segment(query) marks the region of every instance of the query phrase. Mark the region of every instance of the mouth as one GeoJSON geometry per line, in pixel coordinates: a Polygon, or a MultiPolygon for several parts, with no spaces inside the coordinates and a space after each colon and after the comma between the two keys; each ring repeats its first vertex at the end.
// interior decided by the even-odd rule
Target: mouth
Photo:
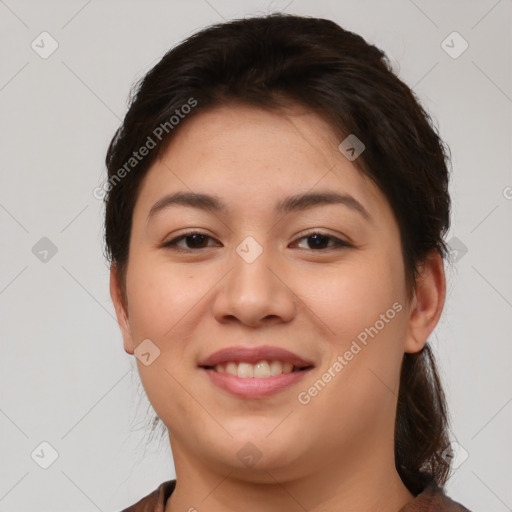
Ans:
{"type": "Polygon", "coordinates": [[[305,359],[292,352],[282,348],[267,345],[256,347],[244,347],[244,346],[224,348],[216,352],[199,362],[200,367],[222,374],[232,375],[241,378],[268,378],[279,375],[303,371],[314,366],[312,362],[305,359]]]}
{"type": "Polygon", "coordinates": [[[199,368],[205,371],[213,384],[222,390],[240,398],[251,399],[265,398],[278,393],[298,383],[314,366],[312,362],[304,359],[287,350],[270,346],[262,346],[260,347],[232,347],[220,350],[212,354],[198,364],[199,368]]]}

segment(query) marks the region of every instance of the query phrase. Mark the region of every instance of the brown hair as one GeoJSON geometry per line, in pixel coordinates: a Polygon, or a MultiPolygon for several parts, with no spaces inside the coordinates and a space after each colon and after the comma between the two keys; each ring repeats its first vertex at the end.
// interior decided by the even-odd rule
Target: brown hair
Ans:
{"type": "MultiPolygon", "coordinates": [[[[358,35],[342,28],[331,20],[281,14],[235,20],[208,27],[196,33],[172,49],[141,79],[132,93],[128,112],[110,144],[106,158],[109,179],[105,197],[105,228],[106,256],[117,268],[124,288],[133,210],[141,183],[151,164],[183,123],[206,109],[239,101],[262,108],[281,111],[295,104],[307,107],[329,122],[340,141],[353,133],[365,144],[365,150],[352,164],[374,181],[387,198],[399,225],[409,299],[414,295],[419,264],[433,251],[438,251],[445,260],[448,253],[444,238],[450,224],[450,198],[448,192],[448,148],[439,137],[431,119],[409,87],[395,75],[385,54],[358,35]],[[134,159],[134,151],[152,146],[144,157],[134,159]]],[[[417,495],[432,478],[441,487],[447,480],[451,464],[442,454],[449,443],[446,402],[432,351],[428,343],[421,352],[403,355],[395,428],[395,464],[400,477],[411,492],[417,495]]]]}

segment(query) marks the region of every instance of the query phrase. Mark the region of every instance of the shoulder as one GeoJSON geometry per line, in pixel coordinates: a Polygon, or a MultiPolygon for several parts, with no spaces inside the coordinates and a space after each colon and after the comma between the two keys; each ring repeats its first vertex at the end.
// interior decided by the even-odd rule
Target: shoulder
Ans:
{"type": "Polygon", "coordinates": [[[453,500],[446,495],[443,489],[439,487],[432,481],[421,493],[417,495],[415,499],[402,508],[400,512],[472,512],[461,504],[453,500]]]}
{"type": "Polygon", "coordinates": [[[175,487],[176,480],[170,480],[162,483],[153,491],[134,504],[122,510],[121,512],[164,512],[166,501],[173,491],[175,487]]]}

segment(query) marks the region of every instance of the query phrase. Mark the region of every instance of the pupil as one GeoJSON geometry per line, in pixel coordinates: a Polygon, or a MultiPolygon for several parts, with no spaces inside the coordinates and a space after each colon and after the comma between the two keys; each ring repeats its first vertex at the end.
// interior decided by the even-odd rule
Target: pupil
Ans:
{"type": "Polygon", "coordinates": [[[317,235],[312,235],[308,238],[314,240],[314,244],[309,244],[314,246],[314,248],[318,248],[323,245],[325,245],[325,243],[328,239],[329,238],[324,235],[316,234],[317,235]]]}
{"type": "Polygon", "coordinates": [[[193,234],[195,235],[190,235],[186,238],[189,242],[191,238],[192,239],[197,243],[192,242],[191,246],[196,247],[201,244],[201,236],[203,240],[202,241],[204,242],[205,235],[199,234],[193,234]]]}

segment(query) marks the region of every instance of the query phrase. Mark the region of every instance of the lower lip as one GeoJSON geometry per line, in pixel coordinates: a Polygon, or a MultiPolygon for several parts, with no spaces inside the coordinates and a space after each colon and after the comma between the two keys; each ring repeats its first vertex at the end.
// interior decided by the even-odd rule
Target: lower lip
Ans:
{"type": "Polygon", "coordinates": [[[265,378],[242,378],[224,373],[220,373],[210,369],[204,369],[213,383],[220,388],[240,398],[264,398],[276,394],[297,383],[309,373],[310,369],[293,372],[265,378]]]}

